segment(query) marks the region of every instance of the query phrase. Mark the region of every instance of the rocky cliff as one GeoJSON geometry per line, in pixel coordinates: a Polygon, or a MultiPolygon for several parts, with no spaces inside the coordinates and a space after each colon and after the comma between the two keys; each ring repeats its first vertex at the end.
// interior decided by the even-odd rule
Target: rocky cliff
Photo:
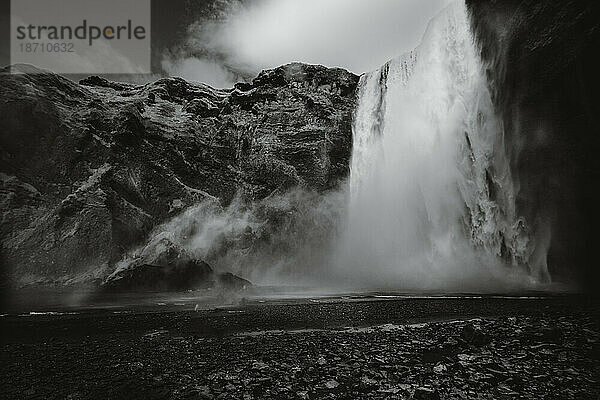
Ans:
{"type": "Polygon", "coordinates": [[[533,0],[481,1],[468,0],[473,28],[480,46],[497,110],[502,118],[505,130],[505,145],[509,153],[513,176],[518,181],[519,189],[517,200],[518,213],[532,223],[538,236],[551,238],[546,245],[549,271],[555,281],[583,281],[595,292],[600,281],[600,271],[597,267],[597,247],[599,217],[596,185],[600,174],[600,165],[597,153],[600,145],[600,103],[598,95],[600,88],[600,63],[596,53],[600,45],[600,3],[593,1],[538,2],[533,0]]]}
{"type": "Polygon", "coordinates": [[[66,283],[104,278],[125,254],[146,241],[153,228],[194,204],[209,200],[225,207],[235,199],[253,202],[292,188],[301,188],[308,192],[324,192],[336,187],[348,174],[352,140],[351,125],[358,77],[344,70],[295,63],[262,72],[250,83],[241,83],[226,91],[176,78],[163,79],[143,86],[112,82],[98,77],[89,77],[78,84],[60,76],[17,65],[18,74],[0,73],[0,161],[1,261],[4,278],[18,285],[32,283],[66,283]]]}

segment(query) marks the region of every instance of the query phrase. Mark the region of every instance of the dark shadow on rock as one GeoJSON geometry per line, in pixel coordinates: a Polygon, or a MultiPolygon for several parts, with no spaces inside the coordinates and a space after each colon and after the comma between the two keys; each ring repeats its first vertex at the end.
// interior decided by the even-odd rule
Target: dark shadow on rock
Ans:
{"type": "Polygon", "coordinates": [[[136,292],[140,291],[165,292],[171,292],[215,288],[238,291],[251,286],[250,282],[231,273],[218,273],[205,261],[193,258],[186,250],[175,244],[167,238],[162,238],[151,243],[144,249],[139,257],[131,261],[129,265],[111,274],[101,285],[102,292],[136,292]]]}
{"type": "Polygon", "coordinates": [[[194,260],[178,265],[157,265],[143,264],[117,272],[102,284],[102,292],[135,292],[140,291],[163,292],[171,292],[204,289],[217,287],[229,290],[243,290],[252,285],[249,281],[230,273],[215,273],[211,267],[206,262],[199,260],[194,260]]]}

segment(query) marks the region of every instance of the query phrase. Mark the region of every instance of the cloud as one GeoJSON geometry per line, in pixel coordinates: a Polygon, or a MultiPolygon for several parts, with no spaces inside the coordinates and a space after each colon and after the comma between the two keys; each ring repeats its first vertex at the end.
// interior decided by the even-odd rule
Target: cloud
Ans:
{"type": "Polygon", "coordinates": [[[253,76],[261,70],[296,61],[342,67],[357,73],[361,73],[375,69],[390,59],[416,47],[422,36],[429,20],[447,4],[447,0],[255,0],[243,3],[232,0],[217,20],[200,20],[189,27],[186,58],[197,60],[168,60],[172,64],[181,66],[171,70],[187,78],[207,81],[211,80],[222,81],[224,76],[235,79],[240,76],[253,76]]]}
{"type": "Polygon", "coordinates": [[[164,58],[162,62],[163,69],[171,76],[178,76],[188,80],[202,82],[218,88],[224,88],[231,87],[236,80],[236,77],[219,63],[208,60],[190,57],[180,59],[164,58]]]}

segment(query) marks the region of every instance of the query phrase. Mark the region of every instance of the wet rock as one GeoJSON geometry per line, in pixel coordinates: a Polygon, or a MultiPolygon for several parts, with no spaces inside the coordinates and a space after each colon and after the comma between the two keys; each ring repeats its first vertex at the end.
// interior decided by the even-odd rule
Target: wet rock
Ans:
{"type": "Polygon", "coordinates": [[[446,365],[442,364],[439,364],[433,367],[433,371],[438,374],[441,374],[447,371],[447,369],[446,365]]]}
{"type": "Polygon", "coordinates": [[[178,291],[211,287],[214,285],[212,268],[204,262],[198,260],[194,260],[189,262],[172,265],[154,265],[144,264],[120,271],[113,275],[103,284],[103,288],[108,291],[178,291]]]}
{"type": "Polygon", "coordinates": [[[486,344],[490,341],[489,337],[484,333],[480,327],[476,327],[471,323],[467,323],[463,328],[461,332],[461,338],[467,343],[477,346],[482,346],[486,344]]]}
{"type": "Polygon", "coordinates": [[[203,98],[197,98],[189,101],[183,108],[183,110],[189,113],[195,114],[201,117],[216,117],[220,114],[220,109],[217,104],[213,104],[210,100],[203,98]]]}
{"type": "Polygon", "coordinates": [[[216,281],[219,286],[229,289],[238,290],[242,290],[248,288],[252,285],[251,282],[229,272],[221,273],[216,275],[216,281]]]}
{"type": "Polygon", "coordinates": [[[420,387],[416,388],[412,397],[412,399],[417,400],[439,400],[440,396],[437,390],[431,388],[425,387],[420,387]]]}
{"type": "Polygon", "coordinates": [[[108,277],[102,285],[103,291],[180,291],[211,288],[216,287],[232,290],[241,290],[251,286],[250,282],[231,273],[215,273],[210,265],[203,261],[195,259],[186,251],[165,237],[159,237],[144,248],[139,256],[108,277]]]}
{"type": "Polygon", "coordinates": [[[422,356],[421,358],[423,362],[430,363],[437,363],[445,360],[447,355],[447,354],[443,347],[439,346],[433,346],[428,348],[427,348],[422,351],[422,356]]]}
{"type": "Polygon", "coordinates": [[[334,389],[338,387],[339,385],[339,383],[335,380],[332,379],[325,382],[324,386],[328,389],[334,389]]]}
{"type": "Polygon", "coordinates": [[[125,83],[116,82],[110,81],[105,78],[97,76],[90,76],[80,80],[79,83],[85,86],[92,86],[108,88],[119,90],[132,89],[133,85],[125,83]]]}
{"type": "Polygon", "coordinates": [[[199,260],[192,260],[184,263],[168,265],[155,265],[143,264],[119,271],[108,278],[102,285],[103,291],[116,292],[161,291],[182,291],[203,289],[216,287],[224,289],[237,291],[246,289],[252,286],[251,282],[231,273],[215,273],[206,262],[199,260]]]}
{"type": "Polygon", "coordinates": [[[376,380],[372,379],[367,376],[364,376],[360,378],[359,389],[362,392],[368,392],[372,391],[376,388],[378,383],[376,380]]]}
{"type": "Polygon", "coordinates": [[[561,329],[556,327],[545,327],[541,329],[540,333],[539,333],[543,340],[549,342],[554,343],[558,343],[562,342],[563,338],[563,333],[561,329]]]}
{"type": "Polygon", "coordinates": [[[151,92],[149,92],[147,96],[147,102],[149,105],[153,105],[156,101],[156,98],[155,93],[151,92]]]}

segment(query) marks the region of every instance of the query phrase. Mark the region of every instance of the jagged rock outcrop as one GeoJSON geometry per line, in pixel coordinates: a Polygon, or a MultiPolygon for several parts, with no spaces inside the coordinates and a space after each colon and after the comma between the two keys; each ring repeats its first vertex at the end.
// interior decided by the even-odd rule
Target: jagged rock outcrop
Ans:
{"type": "Polygon", "coordinates": [[[177,291],[214,288],[240,290],[251,286],[250,282],[231,273],[216,273],[209,264],[202,260],[194,259],[188,252],[165,237],[160,237],[146,245],[137,259],[121,262],[126,267],[118,269],[102,282],[102,292],[139,291],[177,291]]]}
{"type": "Polygon", "coordinates": [[[111,82],[99,77],[89,77],[78,84],[55,74],[30,71],[31,67],[18,66],[25,74],[0,74],[0,147],[1,263],[4,274],[16,284],[57,282],[64,283],[104,278],[127,252],[145,241],[152,228],[193,204],[206,200],[219,202],[224,207],[236,196],[251,201],[262,199],[274,192],[296,187],[322,192],[336,187],[347,175],[352,141],[351,125],[358,77],[344,70],[311,65],[291,64],[263,72],[250,83],[237,84],[234,89],[222,90],[176,78],[163,79],[143,86],[111,82]]]}

